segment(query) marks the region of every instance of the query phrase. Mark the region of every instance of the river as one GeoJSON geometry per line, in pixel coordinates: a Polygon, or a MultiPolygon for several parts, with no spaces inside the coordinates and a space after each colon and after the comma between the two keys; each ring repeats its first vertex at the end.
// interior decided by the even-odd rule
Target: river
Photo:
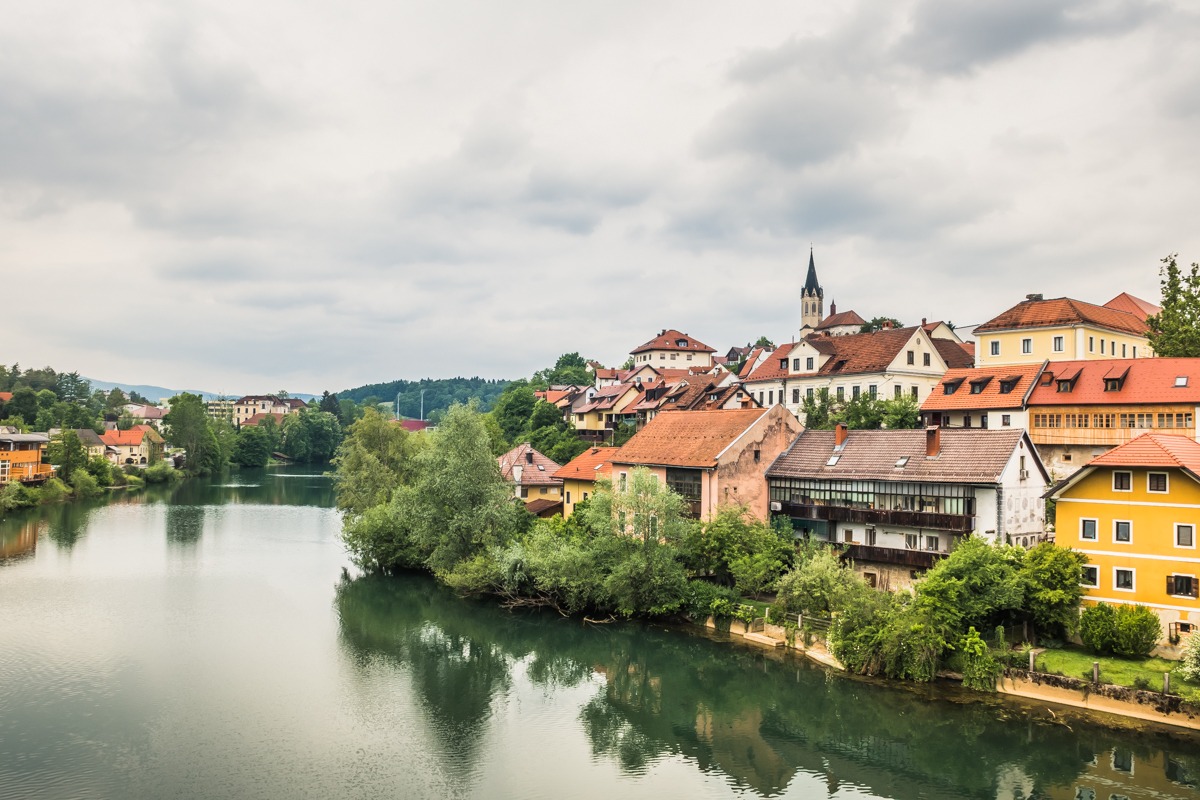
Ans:
{"type": "Polygon", "coordinates": [[[661,798],[780,797],[807,798],[1187,798],[1200,796],[1200,743],[1150,725],[1114,731],[1071,712],[930,688],[884,686],[829,672],[806,661],[659,625],[591,625],[549,614],[505,611],[487,603],[462,601],[422,576],[361,577],[344,555],[329,479],[297,468],[258,471],[11,515],[0,522],[0,798],[33,798],[661,798]]]}

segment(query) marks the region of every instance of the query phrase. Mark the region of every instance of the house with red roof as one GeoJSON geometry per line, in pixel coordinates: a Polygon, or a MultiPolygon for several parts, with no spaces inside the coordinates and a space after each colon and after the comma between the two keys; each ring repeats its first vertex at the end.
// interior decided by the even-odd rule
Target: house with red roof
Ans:
{"type": "Polygon", "coordinates": [[[780,406],[770,407],[659,414],[611,457],[613,482],[619,488],[627,481],[629,472],[638,467],[646,468],[687,501],[689,514],[696,519],[709,519],[722,504],[742,504],[760,519],[767,519],[768,505],[764,472],[771,461],[790,444],[802,428],[797,419],[780,406]]]}
{"type": "Polygon", "coordinates": [[[297,398],[282,398],[272,395],[251,395],[241,397],[234,403],[233,424],[239,427],[256,414],[278,414],[285,415],[295,413],[308,406],[304,401],[297,398]]]}
{"type": "Polygon", "coordinates": [[[1072,548],[1087,557],[1082,579],[1086,603],[1134,604],[1146,606],[1158,615],[1164,631],[1158,654],[1178,657],[1179,649],[1171,646],[1170,638],[1191,635],[1200,624],[1200,577],[1196,532],[1200,531],[1200,445],[1193,436],[1150,430],[1096,457],[1047,495],[1056,502],[1056,545],[1072,548]]]}
{"type": "Polygon", "coordinates": [[[841,424],[833,430],[805,430],[766,470],[772,514],[788,518],[798,536],[837,545],[869,583],[880,588],[901,589],[954,549],[961,538],[975,534],[993,541],[1028,547],[1046,539],[1042,494],[1051,481],[1024,429],[848,430],[841,424]]]}
{"type": "Polygon", "coordinates": [[[1104,307],[1133,314],[1144,321],[1150,316],[1155,316],[1161,312],[1161,307],[1155,304],[1124,292],[1123,292],[1104,304],[1104,307]]]}
{"type": "Polygon", "coordinates": [[[1030,434],[1052,472],[1061,476],[1069,475],[1099,455],[1148,431],[1181,434],[1196,440],[1196,417],[1200,410],[1200,358],[1138,358],[1134,359],[1060,361],[1047,363],[1027,401],[1030,434]]]}
{"type": "Polygon", "coordinates": [[[583,438],[597,442],[610,437],[623,421],[636,422],[636,413],[632,409],[642,394],[642,385],[637,383],[621,383],[597,389],[588,389],[584,396],[584,402],[571,408],[572,420],[577,433],[583,438]]]}
{"type": "Polygon", "coordinates": [[[850,335],[862,332],[862,326],[868,324],[866,320],[852,310],[843,312],[837,312],[835,302],[831,302],[829,316],[825,317],[815,328],[815,333],[833,336],[850,335]]]}
{"type": "Polygon", "coordinates": [[[698,366],[710,368],[715,349],[686,334],[674,329],[663,329],[660,334],[631,351],[635,366],[644,365],[683,368],[698,366]]]}
{"type": "Polygon", "coordinates": [[[1069,298],[1044,299],[1041,294],[1031,294],[1023,301],[975,328],[976,348],[976,364],[981,367],[1035,363],[1047,361],[1142,358],[1154,356],[1147,338],[1148,329],[1144,314],[1130,312],[1120,295],[1112,301],[1114,307],[1100,306],[1069,298]]]}
{"type": "Polygon", "coordinates": [[[557,503],[562,501],[562,480],[553,476],[562,466],[526,443],[522,443],[497,458],[498,463],[503,479],[514,487],[514,496],[527,502],[535,500],[552,500],[557,503]]]}
{"type": "Polygon", "coordinates": [[[783,345],[762,362],[742,383],[762,407],[781,404],[798,417],[803,414],[803,402],[825,389],[835,403],[843,403],[864,394],[885,399],[909,396],[919,403],[928,396],[948,369],[970,367],[972,361],[957,339],[934,338],[921,325],[842,336],[811,335],[799,341],[783,345]]]}
{"type": "Polygon", "coordinates": [[[563,502],[562,513],[565,518],[569,518],[574,512],[576,505],[588,499],[594,493],[596,481],[601,478],[610,478],[612,469],[611,457],[619,449],[615,447],[592,447],[582,453],[555,472],[552,477],[563,481],[563,502]]]}
{"type": "Polygon", "coordinates": [[[164,440],[153,427],[146,425],[136,425],[128,430],[108,430],[99,436],[106,447],[106,454],[112,463],[120,465],[136,465],[143,466],[156,463],[162,456],[164,440]]]}
{"type": "Polygon", "coordinates": [[[1026,403],[1047,364],[959,368],[947,370],[940,382],[921,404],[922,417],[925,425],[949,428],[1013,428],[1028,429],[1029,423],[1026,403]]]}

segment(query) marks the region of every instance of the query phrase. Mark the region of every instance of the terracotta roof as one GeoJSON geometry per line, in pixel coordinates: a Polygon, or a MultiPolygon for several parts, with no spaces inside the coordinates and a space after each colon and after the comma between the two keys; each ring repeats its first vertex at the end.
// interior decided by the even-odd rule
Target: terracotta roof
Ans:
{"type": "Polygon", "coordinates": [[[562,480],[595,481],[598,476],[610,476],[612,466],[611,457],[620,448],[612,447],[593,447],[585,451],[555,472],[552,477],[562,480]]]}
{"type": "Polygon", "coordinates": [[[1169,467],[1182,468],[1200,475],[1200,443],[1189,437],[1181,435],[1150,432],[1139,436],[1093,459],[1087,466],[1169,467]]]}
{"type": "MultiPolygon", "coordinates": [[[[812,335],[805,338],[806,342],[827,358],[815,373],[805,373],[805,377],[813,375],[822,376],[859,374],[884,372],[911,340],[919,327],[912,326],[903,328],[886,329],[868,333],[839,336],[826,336],[812,335]]],[[[746,381],[774,380],[787,376],[787,367],[780,367],[780,361],[788,357],[795,344],[789,344],[780,348],[747,377],[746,381]]],[[[955,342],[939,339],[931,339],[932,344],[948,367],[968,367],[973,365],[972,358],[955,342]]]]}
{"type": "Polygon", "coordinates": [[[612,463],[712,468],[716,466],[717,456],[765,414],[770,413],[768,409],[753,408],[745,409],[697,411],[685,413],[659,414],[612,456],[612,463]]]}
{"type": "Polygon", "coordinates": [[[708,353],[714,353],[715,349],[685,334],[673,329],[667,329],[651,340],[631,351],[635,355],[643,352],[657,350],[680,351],[708,353]]]}
{"type": "Polygon", "coordinates": [[[521,486],[540,485],[561,485],[562,481],[552,476],[560,469],[560,465],[533,448],[527,443],[523,443],[497,458],[504,480],[521,486]],[[519,482],[514,476],[517,466],[522,468],[519,482]],[[532,460],[528,459],[527,454],[532,454],[532,460]]]}
{"type": "Polygon", "coordinates": [[[814,478],[939,483],[997,483],[1022,437],[1044,479],[1050,482],[1024,430],[960,429],[935,429],[941,441],[939,456],[926,458],[926,430],[849,430],[842,450],[834,452],[835,431],[805,430],[775,461],[766,472],[768,478],[814,478]],[[839,457],[833,465],[829,463],[835,453],[839,457]],[[895,466],[903,459],[907,459],[903,467],[895,466]]]}
{"type": "Polygon", "coordinates": [[[1028,406],[1151,404],[1200,404],[1200,358],[1140,358],[1051,362],[1047,367],[1041,381],[1030,396],[1028,406]],[[1058,392],[1058,379],[1074,377],[1070,391],[1058,392]],[[1106,378],[1119,378],[1118,389],[1106,391],[1106,378]]]}
{"type": "Polygon", "coordinates": [[[756,363],[759,357],[765,352],[765,348],[757,347],[753,347],[746,356],[742,366],[738,373],[740,377],[744,379],[748,377],[757,365],[756,363]]]}
{"type": "Polygon", "coordinates": [[[553,516],[552,512],[556,509],[561,510],[563,504],[561,500],[547,499],[540,498],[525,501],[525,509],[535,516],[553,516]]]}
{"type": "Polygon", "coordinates": [[[840,312],[827,317],[816,326],[815,330],[819,331],[838,326],[849,326],[847,325],[862,326],[868,322],[852,310],[843,312],[840,312]]]}
{"type": "Polygon", "coordinates": [[[774,350],[758,367],[742,377],[747,381],[777,380],[788,375],[788,370],[786,366],[781,366],[780,362],[788,359],[792,350],[796,347],[796,343],[788,343],[774,350]]]}
{"type": "Polygon", "coordinates": [[[932,391],[921,405],[921,411],[938,411],[956,409],[1018,409],[1023,407],[1025,399],[1042,369],[1044,364],[1027,364],[1029,365],[949,369],[942,378],[940,386],[932,391]],[[952,387],[952,393],[946,394],[947,387],[952,387]]]}
{"type": "Polygon", "coordinates": [[[965,341],[958,344],[968,355],[972,360],[973,364],[976,354],[976,343],[972,341],[969,342],[965,341]]]}
{"type": "Polygon", "coordinates": [[[431,423],[427,421],[406,419],[395,422],[409,432],[418,432],[426,429],[430,427],[431,423]]]}
{"type": "Polygon", "coordinates": [[[1145,335],[1148,329],[1143,318],[1127,312],[1068,298],[1057,298],[1046,300],[1025,300],[975,328],[976,333],[1008,330],[1085,324],[1136,335],[1145,335]]]}
{"type": "Polygon", "coordinates": [[[5,391],[6,392],[0,392],[0,402],[7,402],[12,399],[13,393],[5,391]]]}
{"type": "Polygon", "coordinates": [[[597,379],[614,380],[618,378],[618,369],[597,368],[594,372],[597,379]]]}
{"type": "Polygon", "coordinates": [[[962,343],[944,339],[930,338],[948,368],[966,368],[974,365],[974,348],[973,344],[968,348],[962,343]]]}
{"type": "Polygon", "coordinates": [[[630,391],[640,391],[638,385],[630,383],[620,383],[603,387],[595,390],[592,401],[575,409],[573,413],[585,413],[598,410],[607,410],[615,407],[618,402],[630,391]]]}
{"type": "Polygon", "coordinates": [[[106,431],[100,437],[104,444],[114,446],[140,446],[148,432],[145,428],[135,427],[125,431],[115,430],[106,431]]]}
{"type": "Polygon", "coordinates": [[[268,417],[273,417],[279,424],[286,415],[280,412],[260,412],[253,415],[241,423],[244,426],[257,426],[268,417]]]}
{"type": "Polygon", "coordinates": [[[1150,302],[1123,292],[1104,304],[1104,307],[1133,314],[1144,321],[1149,316],[1156,315],[1161,312],[1161,308],[1150,302]]]}

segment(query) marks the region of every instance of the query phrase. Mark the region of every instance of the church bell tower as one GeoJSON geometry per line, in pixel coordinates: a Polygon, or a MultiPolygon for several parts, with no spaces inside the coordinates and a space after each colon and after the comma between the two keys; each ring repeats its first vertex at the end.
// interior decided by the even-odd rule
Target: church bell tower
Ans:
{"type": "Polygon", "coordinates": [[[802,310],[801,329],[807,328],[814,329],[824,319],[823,298],[823,290],[817,279],[812,249],[810,247],[810,258],[806,278],[802,292],[802,310]]]}

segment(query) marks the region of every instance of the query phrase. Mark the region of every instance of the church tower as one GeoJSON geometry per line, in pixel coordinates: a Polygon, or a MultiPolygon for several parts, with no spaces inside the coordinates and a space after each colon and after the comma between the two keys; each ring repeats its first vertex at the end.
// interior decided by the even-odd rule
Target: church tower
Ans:
{"type": "Polygon", "coordinates": [[[807,328],[814,329],[824,319],[823,300],[823,290],[817,279],[813,254],[810,247],[810,257],[807,274],[802,293],[802,310],[801,329],[807,328]]]}

